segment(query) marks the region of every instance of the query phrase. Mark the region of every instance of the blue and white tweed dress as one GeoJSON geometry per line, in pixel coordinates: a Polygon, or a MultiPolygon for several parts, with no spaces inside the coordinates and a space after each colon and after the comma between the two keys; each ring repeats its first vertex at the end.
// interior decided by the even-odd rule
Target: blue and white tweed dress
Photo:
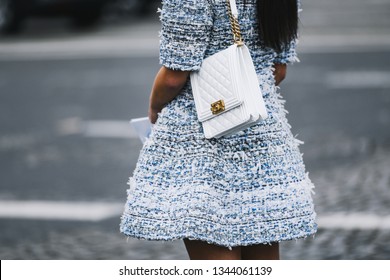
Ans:
{"type": "MultiPolygon", "coordinates": [[[[181,93],[162,110],[149,138],[144,144],[132,177],[130,177],[124,213],[121,218],[120,231],[127,236],[150,240],[172,240],[186,238],[200,240],[227,247],[242,246],[302,238],[316,233],[315,213],[311,194],[314,187],[307,175],[299,148],[300,142],[291,133],[283,103],[275,85],[272,69],[273,63],[286,63],[297,61],[294,41],[286,52],[278,53],[263,47],[257,31],[256,9],[256,0],[236,0],[240,14],[239,19],[243,36],[253,58],[269,116],[266,120],[232,136],[206,140],[197,117],[189,80],[181,93]]],[[[189,71],[198,70],[204,58],[232,44],[232,38],[225,0],[163,0],[161,15],[162,28],[160,36],[160,63],[168,68],[189,71]]]]}

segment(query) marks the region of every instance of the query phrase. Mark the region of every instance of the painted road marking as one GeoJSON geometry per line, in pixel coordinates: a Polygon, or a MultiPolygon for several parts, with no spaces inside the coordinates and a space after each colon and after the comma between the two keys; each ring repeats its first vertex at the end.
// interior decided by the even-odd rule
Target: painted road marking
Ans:
{"type": "Polygon", "coordinates": [[[365,31],[369,33],[351,34],[328,34],[314,35],[312,34],[302,35],[299,41],[298,48],[298,53],[347,53],[353,53],[383,51],[390,51],[390,36],[383,34],[369,34],[370,31],[365,31]]]}
{"type": "Polygon", "coordinates": [[[17,219],[51,220],[62,220],[85,221],[100,221],[112,217],[118,216],[123,211],[124,203],[92,202],[80,202],[58,201],[0,201],[0,218],[17,219]]]}
{"type": "Polygon", "coordinates": [[[57,126],[57,130],[59,134],[64,136],[68,135],[79,134],[86,136],[84,137],[103,138],[122,138],[129,139],[138,138],[138,136],[131,126],[129,121],[119,120],[98,120],[84,121],[79,118],[75,117],[61,120],[57,126]]]}
{"type": "MultiPolygon", "coordinates": [[[[149,31],[150,35],[144,37],[134,36],[133,32],[121,31],[114,35],[107,35],[103,34],[81,37],[73,37],[65,39],[43,39],[35,41],[31,40],[2,41],[0,48],[0,60],[6,61],[7,60],[54,60],[111,58],[158,57],[159,49],[159,39],[157,35],[160,26],[156,26],[153,32],[149,31]]],[[[316,35],[308,34],[301,37],[298,47],[298,53],[329,53],[386,51],[390,51],[390,37],[382,34],[354,34],[316,35]]]]}
{"type": "Polygon", "coordinates": [[[325,81],[327,85],[331,88],[338,89],[345,89],[352,88],[350,89],[373,88],[390,88],[390,71],[336,71],[328,74],[325,81]]]}
{"type": "Polygon", "coordinates": [[[103,120],[101,121],[90,121],[84,122],[84,135],[87,137],[93,137],[114,138],[136,138],[138,137],[134,130],[131,127],[128,121],[111,121],[103,120]]]}
{"type": "Polygon", "coordinates": [[[154,38],[134,38],[130,37],[116,38],[103,37],[99,38],[88,38],[61,40],[33,41],[17,42],[2,42],[0,49],[0,60],[49,60],[62,59],[60,60],[90,58],[92,59],[106,57],[112,58],[119,57],[121,58],[126,57],[157,57],[159,50],[159,41],[158,37],[154,38]]]}
{"type": "Polygon", "coordinates": [[[319,228],[330,229],[337,229],[352,230],[356,229],[361,230],[377,230],[375,229],[384,230],[390,230],[390,215],[382,216],[374,214],[364,213],[350,213],[352,214],[344,213],[333,213],[335,214],[319,215],[317,220],[319,228]]]}
{"type": "MultiPolygon", "coordinates": [[[[124,203],[106,202],[81,202],[59,201],[0,201],[0,218],[15,219],[53,220],[91,221],[95,222],[114,217],[120,217],[124,208],[124,203]]],[[[320,228],[324,229],[361,230],[390,230],[390,215],[379,215],[367,213],[334,213],[332,214],[326,214],[318,215],[317,221],[320,228]]]]}

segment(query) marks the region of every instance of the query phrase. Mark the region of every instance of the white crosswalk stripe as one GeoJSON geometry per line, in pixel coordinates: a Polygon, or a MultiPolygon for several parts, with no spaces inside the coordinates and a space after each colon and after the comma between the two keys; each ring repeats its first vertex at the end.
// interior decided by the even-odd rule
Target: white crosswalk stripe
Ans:
{"type": "MultiPolygon", "coordinates": [[[[95,221],[95,222],[114,217],[119,217],[123,211],[124,203],[114,202],[93,202],[53,201],[13,201],[0,201],[0,218],[17,219],[53,220],[95,221]]],[[[390,216],[365,213],[332,213],[319,215],[317,220],[319,227],[323,229],[362,230],[390,230],[390,216]]]]}
{"type": "Polygon", "coordinates": [[[331,88],[342,89],[346,89],[350,88],[354,89],[369,88],[390,88],[390,72],[384,71],[336,71],[328,74],[326,80],[326,84],[331,88]]]}
{"type": "Polygon", "coordinates": [[[60,121],[57,126],[57,130],[60,135],[67,135],[78,134],[82,135],[86,137],[99,138],[138,138],[138,136],[135,132],[130,125],[129,121],[121,120],[96,120],[84,121],[78,118],[68,118],[60,121]]]}
{"type": "Polygon", "coordinates": [[[123,209],[124,203],[92,202],[81,202],[59,201],[0,201],[0,218],[23,219],[48,220],[63,220],[86,221],[98,221],[119,215],[123,209]]]}
{"type": "Polygon", "coordinates": [[[375,229],[384,230],[390,230],[390,215],[382,216],[373,214],[365,213],[332,213],[334,214],[320,215],[319,214],[318,221],[319,228],[332,229],[339,229],[352,230],[356,229],[361,230],[377,230],[375,229]]]}
{"type": "MultiPolygon", "coordinates": [[[[65,38],[49,38],[6,40],[2,40],[0,46],[0,60],[50,60],[83,59],[110,58],[157,57],[159,50],[159,41],[158,32],[160,29],[160,23],[143,23],[136,27],[126,26],[118,28],[112,28],[105,31],[87,34],[81,37],[76,35],[65,38]]],[[[371,32],[362,33],[330,34],[318,34],[311,32],[301,34],[300,42],[298,49],[299,53],[320,53],[351,52],[390,51],[390,37],[385,34],[378,34],[371,32]]]]}

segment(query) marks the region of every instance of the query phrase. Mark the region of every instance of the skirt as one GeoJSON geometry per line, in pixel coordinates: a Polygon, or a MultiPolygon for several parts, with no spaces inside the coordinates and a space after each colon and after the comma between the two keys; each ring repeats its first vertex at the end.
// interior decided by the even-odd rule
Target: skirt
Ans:
{"type": "Polygon", "coordinates": [[[299,146],[302,142],[293,136],[287,120],[283,101],[275,86],[273,74],[258,76],[269,117],[257,124],[233,135],[216,139],[205,139],[201,124],[197,118],[194,101],[189,83],[184,87],[181,93],[162,110],[150,136],[145,143],[140,153],[136,167],[128,183],[127,198],[120,224],[120,231],[125,235],[141,239],[154,240],[171,240],[188,238],[227,247],[244,246],[256,244],[263,244],[306,237],[315,233],[317,229],[312,195],[314,186],[306,172],[299,146]]]}

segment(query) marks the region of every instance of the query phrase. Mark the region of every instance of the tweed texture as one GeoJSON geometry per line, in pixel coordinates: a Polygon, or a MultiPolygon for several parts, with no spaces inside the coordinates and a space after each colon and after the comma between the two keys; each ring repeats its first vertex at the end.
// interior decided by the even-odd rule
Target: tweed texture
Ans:
{"type": "MultiPolygon", "coordinates": [[[[273,62],[286,63],[298,61],[295,50],[296,42],[292,42],[289,49],[281,53],[264,48],[257,32],[255,0],[247,0],[245,7],[242,0],[236,0],[240,14],[239,19],[244,39],[252,55],[269,117],[262,122],[233,135],[216,139],[205,139],[201,124],[198,120],[190,84],[186,84],[179,95],[162,110],[150,136],[141,150],[137,164],[129,183],[126,202],[120,225],[120,231],[127,236],[151,240],[197,239],[228,247],[275,242],[306,237],[316,232],[315,214],[312,196],[314,186],[308,177],[299,148],[301,142],[292,135],[287,119],[283,100],[276,86],[272,71],[273,62]]],[[[191,71],[199,69],[204,58],[230,45],[232,41],[225,0],[164,0],[161,12],[161,26],[160,63],[168,68],[191,71]]]]}

